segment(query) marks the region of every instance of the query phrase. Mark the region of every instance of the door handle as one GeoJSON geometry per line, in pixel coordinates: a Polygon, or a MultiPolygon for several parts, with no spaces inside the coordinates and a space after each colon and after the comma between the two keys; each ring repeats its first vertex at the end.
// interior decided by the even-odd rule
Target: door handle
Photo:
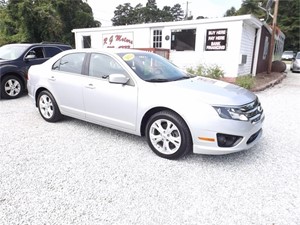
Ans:
{"type": "Polygon", "coordinates": [[[84,87],[91,89],[95,89],[95,86],[93,84],[89,84],[84,87]]]}
{"type": "Polygon", "coordinates": [[[50,76],[52,77],[48,78],[49,80],[54,81],[57,79],[53,76],[50,76]]]}

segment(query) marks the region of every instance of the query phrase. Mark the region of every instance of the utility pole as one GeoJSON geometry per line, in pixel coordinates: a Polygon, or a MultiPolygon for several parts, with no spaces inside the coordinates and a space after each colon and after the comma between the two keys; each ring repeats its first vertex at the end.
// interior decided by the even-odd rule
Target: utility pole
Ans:
{"type": "Polygon", "coordinates": [[[275,3],[274,13],[273,17],[272,30],[272,34],[270,44],[269,51],[268,66],[267,70],[267,74],[269,74],[271,73],[272,65],[273,54],[274,50],[275,40],[275,35],[277,22],[278,8],[279,4],[279,0],[276,0],[275,3]]]}
{"type": "Polygon", "coordinates": [[[189,10],[188,12],[189,6],[188,8],[189,3],[192,3],[187,1],[186,4],[186,14],[184,18],[184,20],[187,20],[188,18],[188,14],[189,10]]]}

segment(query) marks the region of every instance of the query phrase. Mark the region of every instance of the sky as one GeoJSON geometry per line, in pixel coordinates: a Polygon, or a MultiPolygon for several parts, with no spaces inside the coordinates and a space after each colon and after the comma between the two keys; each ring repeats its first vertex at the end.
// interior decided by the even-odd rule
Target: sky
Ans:
{"type": "MultiPolygon", "coordinates": [[[[161,10],[165,6],[169,6],[171,7],[178,3],[185,12],[188,4],[188,11],[195,17],[202,16],[206,17],[211,18],[223,17],[226,11],[232,7],[239,9],[242,3],[242,0],[190,0],[186,1],[182,0],[156,0],[157,5],[161,10]]],[[[133,7],[140,3],[145,6],[148,0],[108,0],[103,3],[105,1],[95,0],[87,0],[87,2],[93,10],[94,18],[102,23],[102,27],[108,26],[112,26],[111,19],[113,18],[115,9],[118,5],[130,2],[133,7]]]]}

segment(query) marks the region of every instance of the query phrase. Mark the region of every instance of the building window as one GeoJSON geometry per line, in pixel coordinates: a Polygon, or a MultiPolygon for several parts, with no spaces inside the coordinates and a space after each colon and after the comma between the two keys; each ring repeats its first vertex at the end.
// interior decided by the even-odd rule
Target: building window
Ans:
{"type": "Polygon", "coordinates": [[[154,30],[153,33],[153,48],[161,48],[162,46],[162,30],[154,30]]]}
{"type": "Polygon", "coordinates": [[[195,48],[196,30],[197,29],[186,29],[184,30],[172,30],[171,37],[171,49],[174,50],[178,51],[193,50],[194,52],[195,48]]]}
{"type": "Polygon", "coordinates": [[[83,48],[91,48],[91,36],[83,36],[83,48]]]}

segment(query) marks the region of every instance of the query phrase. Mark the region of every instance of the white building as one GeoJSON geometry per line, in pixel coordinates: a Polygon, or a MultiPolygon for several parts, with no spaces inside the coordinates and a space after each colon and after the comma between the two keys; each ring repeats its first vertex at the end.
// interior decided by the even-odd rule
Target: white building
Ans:
{"type": "MultiPolygon", "coordinates": [[[[194,67],[201,64],[206,66],[217,65],[221,67],[225,73],[225,76],[234,78],[240,75],[255,74],[266,71],[267,67],[268,49],[271,35],[269,27],[252,15],[239,16],[208,19],[143,24],[94,28],[74,29],[76,48],[161,48],[170,50],[169,57],[170,61],[182,68],[194,67]]],[[[276,42],[281,46],[274,48],[280,51],[283,50],[283,42],[276,42]]],[[[279,39],[284,41],[284,36],[281,32],[283,38],[279,39]]]]}

